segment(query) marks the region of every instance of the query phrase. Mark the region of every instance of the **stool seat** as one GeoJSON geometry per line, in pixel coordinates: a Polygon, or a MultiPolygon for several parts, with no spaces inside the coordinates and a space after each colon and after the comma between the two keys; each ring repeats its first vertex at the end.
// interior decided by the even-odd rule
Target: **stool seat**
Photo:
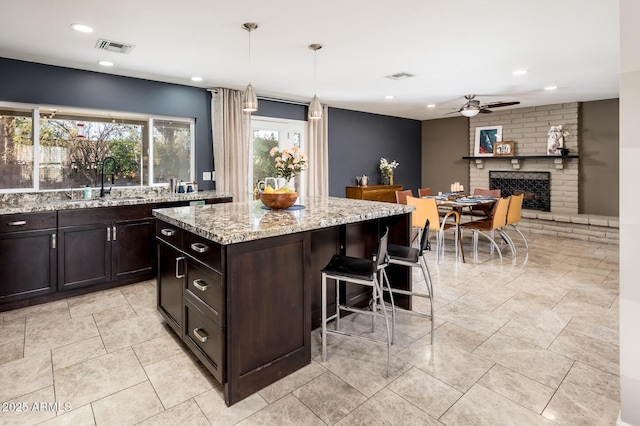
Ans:
{"type": "Polygon", "coordinates": [[[352,257],[338,254],[333,256],[327,265],[320,272],[330,275],[338,275],[361,280],[372,281],[377,268],[376,263],[373,261],[368,259],[352,257]]]}
{"type": "Polygon", "coordinates": [[[420,253],[419,249],[416,248],[393,244],[388,244],[388,251],[389,259],[411,263],[417,263],[419,259],[420,253]]]}

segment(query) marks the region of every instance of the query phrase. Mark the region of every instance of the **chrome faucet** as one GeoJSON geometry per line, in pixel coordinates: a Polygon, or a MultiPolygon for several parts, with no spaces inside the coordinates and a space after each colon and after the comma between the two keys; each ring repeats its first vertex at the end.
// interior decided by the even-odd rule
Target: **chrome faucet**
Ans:
{"type": "MultiPolygon", "coordinates": [[[[106,193],[107,194],[111,194],[111,187],[107,190],[104,189],[104,179],[105,163],[110,159],[113,163],[113,171],[115,172],[117,165],[116,159],[110,156],[106,156],[102,161],[101,174],[101,184],[100,197],[104,197],[106,193]]],[[[111,173],[111,184],[114,184],[114,173],[111,173]]]]}

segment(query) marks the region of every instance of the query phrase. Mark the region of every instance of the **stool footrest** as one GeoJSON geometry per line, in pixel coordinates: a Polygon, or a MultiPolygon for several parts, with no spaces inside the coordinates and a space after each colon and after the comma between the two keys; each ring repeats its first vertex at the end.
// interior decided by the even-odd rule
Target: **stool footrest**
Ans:
{"type": "Polygon", "coordinates": [[[326,332],[328,334],[333,334],[340,335],[357,338],[358,339],[372,342],[380,345],[387,346],[388,342],[363,336],[353,334],[337,330],[333,330],[327,329],[326,332]]]}

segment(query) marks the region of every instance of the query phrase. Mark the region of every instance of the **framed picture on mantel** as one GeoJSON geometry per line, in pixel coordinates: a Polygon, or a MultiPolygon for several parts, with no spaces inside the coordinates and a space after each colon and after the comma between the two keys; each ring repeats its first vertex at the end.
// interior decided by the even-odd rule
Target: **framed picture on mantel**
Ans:
{"type": "Polygon", "coordinates": [[[474,156],[479,157],[492,157],[494,154],[494,146],[496,142],[502,141],[502,126],[487,126],[485,127],[476,127],[475,137],[474,156]]]}
{"type": "Polygon", "coordinates": [[[514,141],[504,141],[500,142],[496,142],[494,145],[494,156],[514,156],[514,141]]]}

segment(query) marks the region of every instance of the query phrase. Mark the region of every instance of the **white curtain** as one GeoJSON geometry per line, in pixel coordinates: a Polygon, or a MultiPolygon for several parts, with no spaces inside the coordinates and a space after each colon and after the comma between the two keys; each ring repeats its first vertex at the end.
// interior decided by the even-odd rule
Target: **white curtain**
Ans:
{"type": "Polygon", "coordinates": [[[308,170],[303,173],[307,173],[306,186],[306,194],[313,196],[328,196],[329,192],[328,175],[328,105],[323,105],[323,118],[316,120],[308,120],[307,124],[308,146],[308,151],[307,155],[308,163],[308,170]]]}
{"type": "Polygon", "coordinates": [[[215,171],[216,191],[233,195],[233,201],[246,201],[250,199],[249,182],[250,140],[250,123],[251,115],[242,111],[242,92],[229,89],[219,88],[212,91],[212,103],[211,107],[212,113],[213,148],[215,171]]]}

